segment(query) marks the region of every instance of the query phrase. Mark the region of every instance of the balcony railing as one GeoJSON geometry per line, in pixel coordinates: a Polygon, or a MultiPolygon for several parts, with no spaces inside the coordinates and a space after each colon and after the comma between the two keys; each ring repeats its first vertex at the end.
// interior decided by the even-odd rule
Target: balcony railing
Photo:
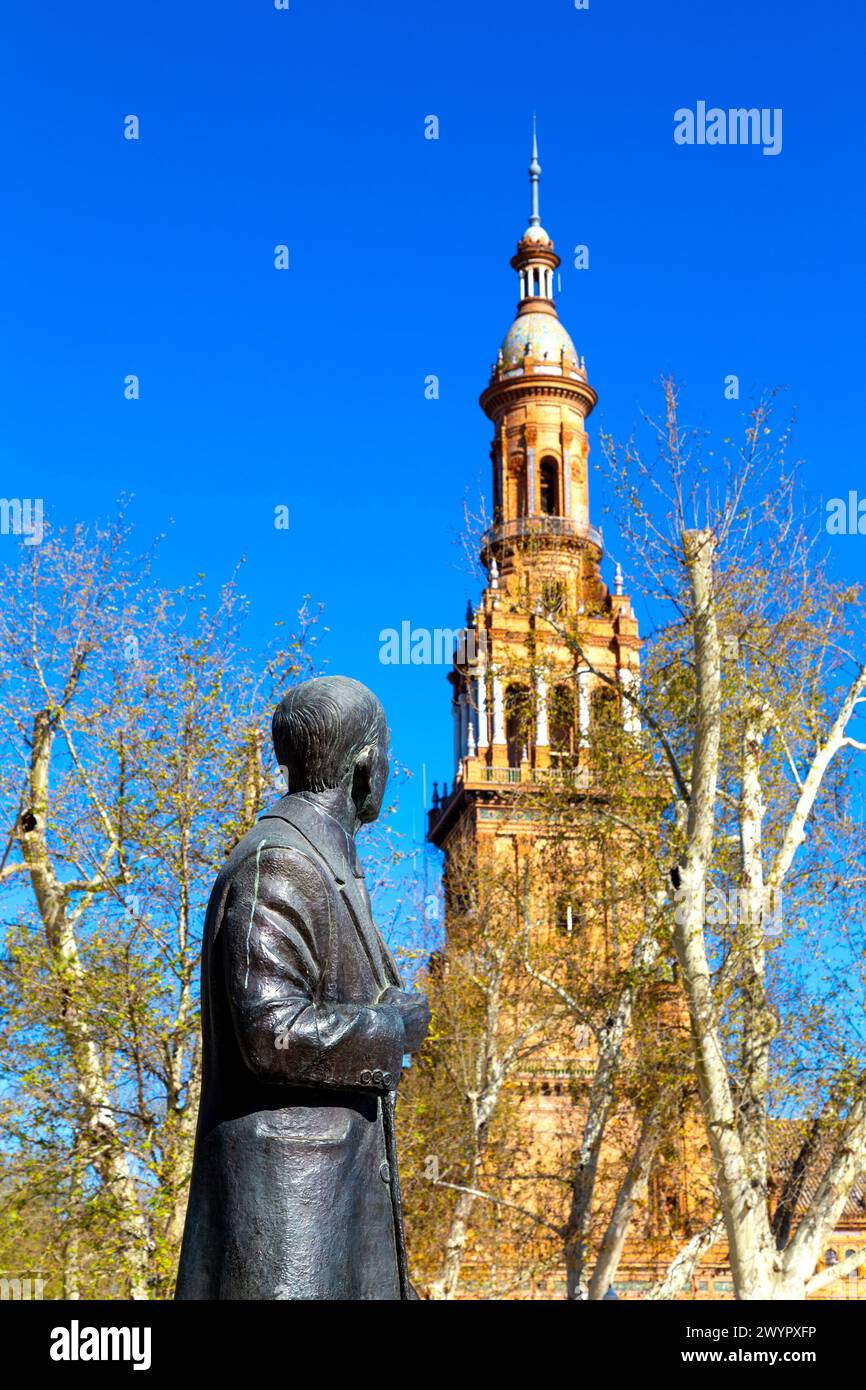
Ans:
{"type": "Polygon", "coordinates": [[[550,536],[584,541],[603,549],[603,535],[600,529],[568,517],[545,515],[537,515],[517,518],[489,528],[482,537],[482,551],[505,541],[550,536]]]}
{"type": "Polygon", "coordinates": [[[471,771],[470,780],[478,780],[495,783],[528,784],[538,784],[548,782],[570,784],[581,790],[589,789],[591,782],[591,769],[586,766],[579,768],[536,768],[527,764],[521,767],[500,767],[482,766],[471,771]]]}
{"type": "Polygon", "coordinates": [[[494,767],[476,763],[468,759],[463,761],[450,789],[443,783],[443,794],[434,793],[434,800],[428,814],[433,822],[439,818],[452,800],[463,788],[466,782],[472,783],[483,782],[495,784],[535,786],[552,783],[571,786],[580,791],[589,791],[594,784],[591,767],[586,766],[575,768],[537,768],[527,764],[516,767],[494,767]]]}
{"type": "MultiPolygon", "coordinates": [[[[523,761],[520,766],[489,766],[475,758],[464,757],[461,761],[451,787],[444,783],[442,793],[438,793],[438,784],[434,782],[434,798],[428,812],[431,826],[440,819],[451,803],[465,787],[486,783],[502,785],[522,785],[528,788],[554,785],[572,788],[579,792],[593,792],[603,787],[603,781],[591,764],[585,763],[581,766],[555,766],[540,768],[523,761]]],[[[662,768],[642,770],[637,785],[648,791],[670,785],[670,773],[662,768]]],[[[645,731],[633,737],[632,742],[637,746],[649,746],[649,734],[645,731]]]]}

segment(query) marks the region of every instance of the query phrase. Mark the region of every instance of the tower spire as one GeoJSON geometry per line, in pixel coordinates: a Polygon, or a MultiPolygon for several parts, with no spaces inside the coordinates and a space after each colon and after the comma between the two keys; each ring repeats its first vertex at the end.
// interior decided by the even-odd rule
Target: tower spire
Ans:
{"type": "Polygon", "coordinates": [[[539,206],[539,184],[541,169],[538,158],[536,119],[535,112],[533,115],[533,124],[532,153],[529,171],[531,187],[531,205],[530,226],[541,226],[539,206]]]}
{"type": "Polygon", "coordinates": [[[538,157],[537,122],[533,112],[532,125],[532,147],[529,171],[531,202],[529,223],[518,244],[517,254],[510,262],[519,275],[520,289],[519,312],[540,312],[555,315],[553,296],[553,275],[560,262],[554,251],[552,241],[541,223],[539,200],[539,186],[542,169],[538,157]]]}

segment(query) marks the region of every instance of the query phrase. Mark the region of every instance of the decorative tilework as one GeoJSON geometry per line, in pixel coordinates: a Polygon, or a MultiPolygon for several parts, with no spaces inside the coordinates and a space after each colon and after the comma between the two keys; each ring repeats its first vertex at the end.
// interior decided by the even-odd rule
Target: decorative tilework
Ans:
{"type": "Polygon", "coordinates": [[[502,344],[503,366],[506,370],[521,366],[529,346],[535,358],[548,361],[553,365],[559,365],[563,347],[573,364],[577,366],[577,355],[571,339],[561,322],[551,314],[541,313],[528,313],[518,317],[511,327],[502,344]]]}

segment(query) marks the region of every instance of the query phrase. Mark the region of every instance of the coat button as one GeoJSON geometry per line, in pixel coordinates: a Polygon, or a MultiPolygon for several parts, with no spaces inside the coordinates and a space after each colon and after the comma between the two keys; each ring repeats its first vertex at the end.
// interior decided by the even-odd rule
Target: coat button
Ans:
{"type": "Polygon", "coordinates": [[[375,1085],[380,1086],[383,1084],[383,1074],[382,1070],[377,1068],[372,1073],[372,1080],[375,1085]]]}
{"type": "Polygon", "coordinates": [[[363,1085],[370,1085],[373,1080],[372,1071],[364,1069],[360,1075],[360,1083],[363,1085]]]}
{"type": "Polygon", "coordinates": [[[382,1082],[385,1087],[390,1087],[392,1082],[392,1074],[388,1071],[384,1071],[382,1075],[382,1082]]]}
{"type": "Polygon", "coordinates": [[[389,1183],[391,1178],[391,1172],[389,1163],[387,1161],[383,1161],[380,1165],[379,1174],[383,1182],[389,1183]]]}

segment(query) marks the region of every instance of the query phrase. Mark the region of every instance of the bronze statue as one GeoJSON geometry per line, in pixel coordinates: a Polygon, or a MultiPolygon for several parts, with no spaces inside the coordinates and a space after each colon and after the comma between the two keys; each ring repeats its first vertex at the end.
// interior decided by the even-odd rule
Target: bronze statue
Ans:
{"type": "Polygon", "coordinates": [[[366,687],[346,677],[325,677],[296,686],[283,698],[273,718],[274,747],[289,788],[233,849],[213,888],[205,922],[202,958],[203,1077],[191,1186],[176,1292],[176,1299],[405,1299],[415,1297],[408,1282],[394,1135],[394,1101],[404,1055],[420,1048],[430,1022],[426,998],[403,988],[396,963],[375,926],[354,837],[359,826],[378,817],[388,773],[388,730],[382,705],[366,687]]]}

